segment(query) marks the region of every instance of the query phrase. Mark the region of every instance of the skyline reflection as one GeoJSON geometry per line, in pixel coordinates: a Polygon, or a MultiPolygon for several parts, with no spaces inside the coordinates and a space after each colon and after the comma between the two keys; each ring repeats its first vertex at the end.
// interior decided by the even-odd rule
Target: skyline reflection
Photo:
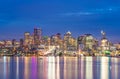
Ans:
{"type": "Polygon", "coordinates": [[[120,62],[120,58],[101,57],[80,57],[82,58],[74,57],[42,57],[44,58],[36,57],[1,57],[0,62],[0,70],[1,68],[0,75],[0,79],[120,79],[119,72],[120,74],[120,62]]]}
{"type": "Polygon", "coordinates": [[[105,57],[101,59],[101,77],[99,78],[104,79],[111,79],[109,78],[110,74],[110,67],[111,69],[110,63],[109,65],[110,59],[107,57],[105,57]]]}

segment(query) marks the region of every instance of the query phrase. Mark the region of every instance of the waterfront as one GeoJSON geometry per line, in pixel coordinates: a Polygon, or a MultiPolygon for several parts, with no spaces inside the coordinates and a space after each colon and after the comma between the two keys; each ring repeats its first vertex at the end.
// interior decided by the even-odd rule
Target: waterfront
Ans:
{"type": "Polygon", "coordinates": [[[7,57],[5,56],[0,58],[0,79],[120,79],[120,58],[110,57],[33,57],[7,57]]]}

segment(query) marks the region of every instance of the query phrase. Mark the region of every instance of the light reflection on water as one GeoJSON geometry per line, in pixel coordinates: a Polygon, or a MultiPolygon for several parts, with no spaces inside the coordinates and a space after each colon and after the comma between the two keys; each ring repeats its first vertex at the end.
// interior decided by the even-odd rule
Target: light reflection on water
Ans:
{"type": "Polygon", "coordinates": [[[110,66],[109,62],[110,62],[109,58],[102,58],[101,61],[101,66],[100,64],[101,68],[100,71],[101,69],[101,76],[100,74],[101,78],[102,79],[110,79],[109,76],[111,66],[110,66]]]}
{"type": "Polygon", "coordinates": [[[46,57],[42,58],[38,57],[1,57],[0,60],[0,79],[120,79],[120,58],[101,57],[80,57],[82,58],[74,57],[46,57]]]}

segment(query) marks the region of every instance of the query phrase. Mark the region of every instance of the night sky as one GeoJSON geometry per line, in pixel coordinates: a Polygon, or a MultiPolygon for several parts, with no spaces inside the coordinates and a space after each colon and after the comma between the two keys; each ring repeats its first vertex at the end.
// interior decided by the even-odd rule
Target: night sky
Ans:
{"type": "Polygon", "coordinates": [[[42,28],[43,32],[43,35],[52,35],[59,32],[60,33],[63,35],[63,34],[69,30],[70,31],[71,31],[74,37],[84,34],[89,33],[94,34],[92,35],[99,39],[100,39],[101,35],[100,36],[100,31],[103,30],[107,33],[107,36],[111,41],[116,42],[120,42],[120,0],[0,0],[0,40],[6,39],[10,39],[14,38],[18,39],[23,37],[24,32],[33,32],[33,28],[36,27],[42,28]]]}

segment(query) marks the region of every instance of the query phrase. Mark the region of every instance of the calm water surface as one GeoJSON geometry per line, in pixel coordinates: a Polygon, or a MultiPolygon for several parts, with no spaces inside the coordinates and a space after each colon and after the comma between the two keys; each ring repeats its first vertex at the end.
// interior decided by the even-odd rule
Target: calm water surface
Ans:
{"type": "Polygon", "coordinates": [[[79,57],[81,58],[75,57],[46,57],[42,58],[38,57],[1,57],[0,60],[0,79],[120,79],[120,58],[101,57],[79,57]]]}

